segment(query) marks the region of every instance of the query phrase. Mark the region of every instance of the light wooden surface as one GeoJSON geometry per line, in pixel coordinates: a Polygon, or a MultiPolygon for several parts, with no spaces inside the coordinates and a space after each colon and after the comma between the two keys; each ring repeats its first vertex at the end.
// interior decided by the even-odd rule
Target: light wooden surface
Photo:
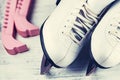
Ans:
{"type": "MultiPolygon", "coordinates": [[[[26,38],[22,38],[21,36],[17,35],[17,39],[23,42],[24,43],[26,43],[29,48],[29,51],[15,55],[9,55],[5,50],[3,46],[0,38],[0,80],[119,80],[120,78],[120,65],[117,66],[113,68],[109,69],[102,69],[98,68],[97,71],[90,76],[85,76],[86,68],[88,64],[89,59],[87,51],[88,49],[85,47],[86,52],[83,53],[83,50],[81,53],[73,64],[72,64],[67,68],[56,68],[52,67],[52,68],[48,74],[44,75],[40,75],[40,70],[41,62],[43,54],[40,43],[39,36],[26,38]]],[[[55,4],[55,0],[35,0],[34,4],[34,10],[32,11],[31,18],[31,22],[39,27],[41,26],[41,25],[47,17],[54,9],[56,7],[55,4]]],[[[2,3],[1,5],[0,5],[3,9],[2,3]]],[[[1,37],[1,31],[0,33],[0,37],[1,37]]],[[[3,0],[0,0],[1,1],[3,0]]],[[[2,13],[1,14],[2,16],[2,13]]]]}

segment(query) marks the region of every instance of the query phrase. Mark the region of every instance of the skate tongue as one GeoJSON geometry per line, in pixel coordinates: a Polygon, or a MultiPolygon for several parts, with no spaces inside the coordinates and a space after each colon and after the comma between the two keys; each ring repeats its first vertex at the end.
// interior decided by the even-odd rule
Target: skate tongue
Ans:
{"type": "Polygon", "coordinates": [[[88,0],[87,2],[89,6],[96,14],[100,14],[104,8],[105,8],[110,4],[118,0],[105,0],[103,1],[99,0],[101,1],[93,0],[88,0]],[[97,6],[97,7],[96,8],[96,6],[97,6]]]}

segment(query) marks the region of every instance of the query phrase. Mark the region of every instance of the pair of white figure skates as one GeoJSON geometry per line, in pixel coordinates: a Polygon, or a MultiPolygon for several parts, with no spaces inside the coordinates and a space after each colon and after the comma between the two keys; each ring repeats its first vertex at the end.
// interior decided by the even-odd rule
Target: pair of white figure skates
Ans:
{"type": "Polygon", "coordinates": [[[118,64],[119,64],[120,60],[120,1],[115,1],[108,5],[106,7],[99,15],[95,14],[87,4],[87,1],[86,3],[81,0],[62,0],[58,5],[56,9],[53,12],[48,18],[42,26],[40,33],[40,38],[42,47],[44,54],[41,67],[41,74],[47,73],[49,70],[51,66],[60,67],[65,67],[69,66],[77,57],[79,53],[80,54],[82,53],[80,52],[84,45],[86,45],[86,42],[90,41],[90,48],[87,50],[90,50],[91,57],[91,61],[88,67],[87,74],[88,75],[89,74],[98,66],[105,68],[113,67],[114,66],[118,64]]]}

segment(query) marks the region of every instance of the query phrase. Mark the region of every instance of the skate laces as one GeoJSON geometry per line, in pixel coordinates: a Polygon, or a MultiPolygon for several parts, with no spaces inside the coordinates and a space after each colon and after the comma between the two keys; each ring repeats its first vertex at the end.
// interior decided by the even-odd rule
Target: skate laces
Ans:
{"type": "Polygon", "coordinates": [[[70,30],[68,36],[76,43],[80,44],[80,42],[85,36],[86,38],[86,34],[91,30],[89,29],[92,29],[94,24],[97,24],[98,20],[98,18],[97,14],[93,13],[89,8],[87,4],[83,4],[82,8],[77,8],[72,12],[74,13],[70,13],[72,14],[70,15],[74,17],[74,21],[73,18],[71,22],[71,19],[67,21],[69,22],[67,26],[66,24],[65,27],[68,27],[70,30]]]}

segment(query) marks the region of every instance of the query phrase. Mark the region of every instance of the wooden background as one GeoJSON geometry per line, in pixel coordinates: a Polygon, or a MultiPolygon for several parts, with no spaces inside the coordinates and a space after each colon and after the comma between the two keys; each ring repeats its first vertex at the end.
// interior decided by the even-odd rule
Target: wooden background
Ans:
{"type": "MultiPolygon", "coordinates": [[[[40,75],[40,70],[41,62],[43,54],[40,43],[39,36],[32,37],[26,38],[22,38],[21,36],[17,35],[17,39],[20,41],[21,41],[26,44],[29,48],[30,50],[26,52],[15,55],[9,55],[5,50],[3,46],[0,38],[0,80],[119,80],[120,78],[120,65],[110,69],[103,69],[97,68],[97,71],[89,76],[85,77],[86,69],[88,64],[89,58],[88,53],[88,49],[89,48],[85,47],[86,52],[84,51],[81,52],[81,53],[73,64],[66,68],[56,68],[52,67],[52,68],[48,74],[44,75],[40,75]]],[[[32,0],[33,2],[32,9],[31,7],[31,12],[30,16],[31,16],[30,20],[33,24],[38,26],[40,29],[40,27],[44,21],[54,9],[56,7],[55,2],[55,0],[32,0]]],[[[4,7],[5,7],[4,2],[5,4],[5,0],[0,0],[0,26],[1,28],[1,23],[3,19],[4,7]]],[[[1,31],[0,33],[0,37],[1,37],[1,31]]]]}

